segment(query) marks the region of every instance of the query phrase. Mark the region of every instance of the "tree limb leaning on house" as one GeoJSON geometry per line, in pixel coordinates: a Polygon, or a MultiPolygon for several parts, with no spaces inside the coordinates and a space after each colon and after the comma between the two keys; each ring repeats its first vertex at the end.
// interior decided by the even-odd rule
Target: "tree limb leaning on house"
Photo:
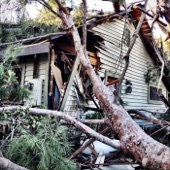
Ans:
{"type": "Polygon", "coordinates": [[[170,169],[170,149],[162,144],[154,140],[149,136],[137,125],[123,108],[114,104],[114,98],[112,93],[108,89],[102,82],[95,73],[89,61],[84,54],[83,48],[78,31],[73,22],[72,15],[64,10],[62,9],[67,9],[57,0],[55,0],[58,6],[63,18],[62,19],[67,26],[71,33],[73,37],[75,48],[76,53],[79,58],[81,63],[86,70],[92,82],[93,86],[93,92],[94,94],[100,102],[105,115],[105,119],[107,119],[107,124],[113,129],[120,139],[120,143],[121,149],[133,156],[142,166],[152,169],[170,169]]]}

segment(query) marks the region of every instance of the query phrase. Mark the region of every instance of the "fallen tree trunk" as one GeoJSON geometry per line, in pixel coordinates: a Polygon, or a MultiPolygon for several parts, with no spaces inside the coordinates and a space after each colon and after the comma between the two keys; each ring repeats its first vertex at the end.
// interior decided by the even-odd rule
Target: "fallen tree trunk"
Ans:
{"type": "Polygon", "coordinates": [[[129,115],[121,106],[117,106],[114,102],[114,98],[112,94],[108,89],[101,81],[97,76],[94,71],[90,63],[83,53],[83,49],[80,42],[80,38],[77,30],[75,26],[71,30],[74,39],[75,47],[78,57],[79,57],[82,64],[86,69],[89,76],[92,82],[93,86],[93,92],[94,94],[100,102],[103,110],[104,111],[107,122],[110,126],[116,133],[119,137],[121,145],[121,149],[133,156],[135,160],[136,160],[142,164],[142,166],[147,168],[154,169],[170,169],[170,148],[169,148],[158,142],[152,139],[150,136],[143,132],[143,131],[132,119],[129,115]]]}
{"type": "MultiPolygon", "coordinates": [[[[152,169],[170,169],[170,148],[169,148],[154,140],[148,135],[145,133],[143,131],[132,119],[128,114],[121,106],[117,106],[114,102],[112,95],[109,91],[97,77],[91,67],[89,63],[83,62],[84,58],[81,61],[88,71],[88,75],[89,75],[92,81],[94,86],[93,91],[95,95],[102,104],[101,105],[105,114],[106,119],[107,117],[107,122],[110,126],[116,133],[119,137],[121,145],[121,149],[133,156],[135,160],[138,160],[142,165],[144,167],[152,169]]],[[[78,54],[81,59],[81,56],[82,52],[78,52],[78,54]]]]}
{"type": "MultiPolygon", "coordinates": [[[[77,29],[74,25],[72,17],[68,12],[62,11],[64,15],[63,15],[68,27],[71,31],[73,38],[75,46],[76,53],[79,58],[81,63],[86,70],[92,82],[93,86],[93,92],[94,94],[100,102],[102,108],[104,112],[108,125],[115,131],[118,136],[120,140],[120,147],[126,152],[133,156],[135,160],[141,163],[143,167],[146,167],[152,169],[170,169],[170,149],[162,144],[154,140],[148,135],[136,124],[125,110],[120,106],[114,104],[114,96],[102,82],[95,73],[89,61],[86,57],[83,51],[83,47],[82,46],[80,37],[77,29]]],[[[59,6],[60,10],[63,10],[60,8],[59,6]]],[[[55,1],[59,2],[58,0],[55,1]]]]}

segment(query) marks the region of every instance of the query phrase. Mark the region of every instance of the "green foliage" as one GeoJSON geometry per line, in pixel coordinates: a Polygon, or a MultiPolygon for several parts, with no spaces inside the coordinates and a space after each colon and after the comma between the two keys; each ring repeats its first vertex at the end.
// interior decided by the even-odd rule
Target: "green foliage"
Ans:
{"type": "Polygon", "coordinates": [[[4,56],[5,56],[0,64],[0,80],[1,84],[0,89],[0,104],[6,103],[10,101],[14,101],[13,102],[17,101],[21,101],[24,97],[27,98],[29,94],[29,92],[25,89],[21,87],[20,86],[14,71],[13,68],[13,64],[17,65],[17,59],[16,57],[20,51],[20,49],[16,48],[19,46],[11,46],[4,52],[4,56]]]}
{"type": "MultiPolygon", "coordinates": [[[[59,31],[58,28],[61,24],[60,20],[59,19],[55,20],[56,16],[55,18],[52,13],[48,12],[54,17],[50,17],[50,19],[47,14],[46,16],[44,12],[42,15],[43,17],[41,18],[40,16],[34,20],[30,19],[24,15],[21,18],[17,24],[13,24],[9,23],[0,24],[0,41],[1,43],[12,42],[22,39],[25,39],[37,36],[44,35],[50,33],[57,32],[59,31]]],[[[41,14],[40,12],[39,16],[41,14]]]]}
{"type": "MultiPolygon", "coordinates": [[[[36,23],[40,23],[50,27],[50,26],[61,27],[62,23],[60,19],[54,15],[51,11],[44,7],[41,11],[40,9],[40,12],[36,18],[36,20],[35,18],[36,23]]],[[[57,11],[57,6],[55,1],[53,0],[48,0],[48,4],[51,6],[54,11],[57,11]]]]}
{"type": "Polygon", "coordinates": [[[144,75],[145,81],[145,83],[156,82],[160,73],[159,74],[159,69],[157,68],[151,68],[153,69],[148,69],[148,72],[144,75]]]}
{"type": "Polygon", "coordinates": [[[69,160],[65,158],[68,154],[70,151],[70,144],[68,143],[68,139],[67,130],[65,129],[61,126],[57,125],[56,120],[42,117],[41,120],[38,125],[34,131],[34,133],[29,133],[21,126],[20,125],[19,130],[21,134],[20,136],[14,138],[12,142],[9,143],[7,147],[4,151],[4,155],[9,159],[15,162],[16,163],[26,167],[32,170],[36,169],[40,170],[44,169],[51,170],[57,169],[55,170],[72,170],[76,169],[76,167],[74,163],[69,160]]]}
{"type": "Polygon", "coordinates": [[[83,13],[83,9],[81,4],[80,7],[78,9],[74,10],[73,19],[74,22],[76,26],[78,26],[82,24],[82,22],[83,18],[82,20],[83,13]]]}

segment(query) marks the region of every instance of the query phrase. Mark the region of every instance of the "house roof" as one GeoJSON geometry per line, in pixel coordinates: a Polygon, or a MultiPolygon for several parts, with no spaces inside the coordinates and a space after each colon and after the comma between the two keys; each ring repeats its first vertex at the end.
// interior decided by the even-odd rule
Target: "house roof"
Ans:
{"type": "MultiPolygon", "coordinates": [[[[155,51],[152,44],[153,40],[153,36],[152,35],[151,29],[146,17],[145,18],[141,26],[140,33],[140,35],[145,45],[147,50],[148,50],[148,52],[150,55],[153,61],[157,66],[158,62],[160,65],[160,61],[159,61],[155,51]]],[[[131,10],[131,15],[133,19],[134,21],[135,19],[134,25],[138,26],[137,25],[140,19],[142,12],[135,7],[132,7],[131,10]]],[[[139,4],[139,6],[143,6],[141,5],[139,4]]]]}
{"type": "Polygon", "coordinates": [[[51,40],[59,38],[65,35],[67,33],[65,32],[58,32],[56,33],[52,33],[40,36],[30,38],[24,39],[22,39],[17,41],[6,43],[4,43],[0,44],[0,51],[1,49],[2,48],[3,48],[9,45],[20,43],[27,44],[32,44],[41,42],[45,40],[51,40]]]}
{"type": "MultiPolygon", "coordinates": [[[[146,17],[145,17],[140,30],[140,35],[147,49],[149,54],[153,61],[156,66],[161,66],[161,63],[156,53],[152,44],[153,40],[152,34],[150,26],[146,17]]],[[[26,45],[29,44],[34,44],[40,42],[54,40],[66,35],[66,32],[61,32],[57,33],[53,33],[41,36],[34,37],[32,38],[24,39],[17,41],[8,43],[0,44],[0,50],[9,45],[17,43],[22,43],[26,45]]],[[[111,19],[120,17],[126,14],[125,11],[122,11],[118,14],[113,14],[105,16],[98,16],[88,21],[87,25],[89,29],[95,27],[95,26],[108,21],[111,19]]],[[[140,17],[142,13],[141,11],[132,5],[128,9],[128,13],[129,11],[132,17],[132,19],[136,22],[133,24],[137,25],[140,19],[140,17]]],[[[170,92],[170,77],[167,81],[167,78],[163,77],[163,80],[165,85],[170,92]]],[[[169,74],[169,70],[165,67],[165,71],[166,73],[168,72],[169,74]]],[[[136,6],[142,7],[141,3],[136,6]]],[[[2,56],[1,57],[2,59],[2,56]]]]}
{"type": "MultiPolygon", "coordinates": [[[[147,50],[148,50],[148,52],[156,67],[157,66],[161,66],[161,63],[158,56],[157,55],[153,45],[153,39],[152,35],[151,28],[146,17],[145,18],[143,22],[140,30],[140,34],[142,39],[143,40],[147,50]]],[[[165,65],[164,70],[164,75],[162,79],[164,84],[166,87],[169,92],[170,90],[170,77],[166,75],[169,75],[170,71],[167,66],[168,65],[165,65]]],[[[137,25],[138,21],[139,22],[141,14],[143,13],[135,7],[132,7],[131,9],[131,13],[132,17],[136,22],[135,24],[137,25]]],[[[139,8],[140,7],[143,5],[139,4],[139,8]]]]}

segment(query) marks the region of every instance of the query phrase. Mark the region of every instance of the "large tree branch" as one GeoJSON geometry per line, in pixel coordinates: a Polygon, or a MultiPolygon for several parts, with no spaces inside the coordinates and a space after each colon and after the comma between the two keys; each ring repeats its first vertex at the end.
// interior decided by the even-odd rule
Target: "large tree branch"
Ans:
{"type": "Polygon", "coordinates": [[[86,49],[87,51],[86,47],[87,43],[87,26],[86,22],[87,12],[87,4],[86,0],[82,0],[83,4],[83,23],[82,28],[83,34],[82,39],[83,37],[84,52],[86,56],[87,54],[85,53],[87,53],[86,49]]]}
{"type": "Polygon", "coordinates": [[[28,169],[18,165],[12,162],[4,157],[0,157],[0,167],[4,169],[5,170],[28,170],[28,169]]]}
{"type": "Polygon", "coordinates": [[[53,10],[53,9],[45,0],[37,0],[38,2],[49,10],[55,15],[61,19],[60,13],[59,15],[56,11],[53,10]]]}
{"type": "MultiPolygon", "coordinates": [[[[76,27],[73,26],[71,30],[72,35],[74,40],[75,48],[77,55],[80,59],[81,64],[83,65],[87,72],[92,82],[93,86],[93,92],[100,102],[106,118],[107,122],[110,126],[116,133],[118,135],[121,142],[121,147],[124,151],[129,153],[145,167],[156,169],[170,169],[170,159],[169,161],[170,154],[170,150],[169,148],[154,140],[149,136],[143,132],[141,128],[135,123],[124,109],[120,106],[114,105],[114,99],[113,95],[97,76],[94,71],[88,59],[85,57],[81,43],[80,37],[76,27]]],[[[74,25],[72,19],[70,14],[67,19],[70,25],[74,25]]]]}
{"type": "MultiPolygon", "coordinates": [[[[144,13],[148,16],[152,18],[154,18],[155,14],[153,14],[153,15],[148,12],[147,11],[143,9],[138,6],[134,5],[133,7],[144,13]]],[[[155,20],[160,24],[164,26],[167,26],[167,24],[162,21],[158,18],[155,20]]]]}
{"type": "Polygon", "coordinates": [[[88,134],[93,137],[97,138],[100,141],[113,147],[120,149],[120,144],[118,140],[113,140],[98,133],[89,127],[79,121],[68,115],[62,112],[55,111],[43,109],[39,109],[33,108],[28,109],[25,107],[9,106],[11,107],[1,107],[0,109],[0,113],[3,113],[5,111],[10,111],[12,112],[18,110],[22,108],[22,109],[27,110],[28,113],[31,114],[41,115],[52,116],[60,118],[66,121],[74,126],[80,130],[88,134]]]}
{"type": "MultiPolygon", "coordinates": [[[[129,57],[135,43],[137,38],[138,38],[138,35],[141,27],[146,15],[144,14],[146,13],[142,13],[142,14],[139,21],[136,29],[133,35],[133,37],[130,43],[130,45],[127,51],[125,57],[124,55],[125,62],[125,66],[123,70],[122,75],[120,79],[118,88],[118,92],[120,91],[121,87],[123,81],[127,70],[129,65],[129,57]]],[[[144,9],[145,11],[148,1],[148,0],[145,1],[144,9]]]]}
{"type": "Polygon", "coordinates": [[[58,5],[59,11],[64,12],[65,15],[69,15],[68,10],[63,6],[59,0],[55,0],[56,4],[58,5]]]}

